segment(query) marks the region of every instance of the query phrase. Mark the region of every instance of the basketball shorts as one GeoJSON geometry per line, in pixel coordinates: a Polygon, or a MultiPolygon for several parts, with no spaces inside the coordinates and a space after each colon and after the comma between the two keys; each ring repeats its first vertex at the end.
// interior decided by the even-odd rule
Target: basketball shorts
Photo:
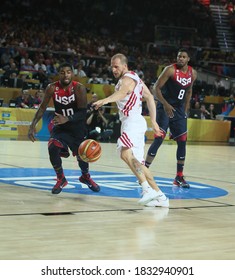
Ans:
{"type": "Polygon", "coordinates": [[[118,139],[117,144],[117,149],[120,156],[121,148],[123,147],[130,148],[132,151],[136,159],[140,162],[144,164],[144,155],[145,137],[145,133],[147,129],[147,124],[145,119],[141,116],[140,118],[136,119],[128,119],[128,118],[122,121],[121,128],[121,135],[118,139]]]}
{"type": "Polygon", "coordinates": [[[58,126],[59,127],[54,127],[52,131],[51,132],[51,138],[53,138],[59,140],[64,146],[66,150],[67,146],[73,153],[73,155],[78,155],[78,148],[79,146],[86,137],[87,135],[87,131],[85,127],[82,131],[81,129],[79,130],[77,126],[71,129],[71,127],[67,128],[58,126]]]}
{"type": "Polygon", "coordinates": [[[176,111],[174,112],[174,116],[173,118],[169,118],[165,112],[163,108],[161,108],[157,109],[157,115],[156,120],[161,130],[163,130],[166,134],[169,127],[171,138],[175,140],[178,137],[187,133],[187,117],[184,111],[184,110],[183,106],[182,108],[176,108],[176,111]]]}

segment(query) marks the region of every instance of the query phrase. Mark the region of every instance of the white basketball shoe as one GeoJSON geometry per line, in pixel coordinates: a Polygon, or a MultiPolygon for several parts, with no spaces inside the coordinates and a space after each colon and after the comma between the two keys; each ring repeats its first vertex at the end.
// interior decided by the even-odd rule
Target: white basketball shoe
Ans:
{"type": "Polygon", "coordinates": [[[139,204],[144,205],[146,204],[154,199],[155,199],[160,195],[155,191],[157,190],[155,190],[150,187],[145,190],[143,190],[143,194],[142,198],[138,201],[139,204]]]}
{"type": "Polygon", "coordinates": [[[145,206],[150,207],[162,207],[169,208],[169,198],[168,198],[164,195],[159,195],[158,197],[152,200],[145,204],[145,206]]]}

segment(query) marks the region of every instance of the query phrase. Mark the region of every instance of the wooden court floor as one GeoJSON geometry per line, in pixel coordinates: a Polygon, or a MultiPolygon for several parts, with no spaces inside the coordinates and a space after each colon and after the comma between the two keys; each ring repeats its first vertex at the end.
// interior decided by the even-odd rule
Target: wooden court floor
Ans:
{"type": "MultiPolygon", "coordinates": [[[[30,169],[51,169],[47,152],[47,143],[42,141],[33,142],[0,139],[0,260],[125,260],[135,259],[140,260],[231,260],[235,260],[235,146],[223,145],[187,144],[187,158],[185,166],[185,174],[188,181],[212,186],[227,191],[226,195],[214,196],[214,189],[201,189],[201,193],[209,191],[210,198],[193,196],[185,200],[181,195],[171,196],[169,209],[143,207],[137,204],[138,198],[128,198],[102,195],[98,196],[88,193],[86,195],[63,192],[56,196],[47,190],[25,187],[20,187],[13,184],[4,182],[2,175],[6,169],[10,169],[9,177],[14,177],[18,171],[24,172],[30,177],[30,169]]],[[[131,174],[129,170],[116,154],[116,143],[102,143],[102,156],[99,161],[90,165],[90,171],[131,174]]],[[[155,177],[167,178],[173,180],[176,168],[175,159],[176,144],[166,142],[162,146],[151,168],[155,177]]],[[[81,175],[73,156],[63,161],[65,170],[78,170],[77,176],[81,175]]],[[[146,151],[150,145],[146,143],[146,151]]]]}

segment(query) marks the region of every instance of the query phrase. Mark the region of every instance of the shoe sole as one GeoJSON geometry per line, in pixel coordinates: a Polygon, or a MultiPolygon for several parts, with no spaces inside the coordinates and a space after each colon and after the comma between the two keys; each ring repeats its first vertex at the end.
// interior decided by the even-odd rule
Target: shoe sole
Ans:
{"type": "Polygon", "coordinates": [[[157,200],[153,200],[149,202],[146,204],[145,205],[145,206],[150,207],[158,207],[169,208],[169,199],[165,199],[167,200],[160,202],[157,200]]]}
{"type": "Polygon", "coordinates": [[[183,188],[190,188],[190,185],[186,184],[188,185],[184,185],[178,184],[174,182],[173,181],[173,185],[183,188]]]}

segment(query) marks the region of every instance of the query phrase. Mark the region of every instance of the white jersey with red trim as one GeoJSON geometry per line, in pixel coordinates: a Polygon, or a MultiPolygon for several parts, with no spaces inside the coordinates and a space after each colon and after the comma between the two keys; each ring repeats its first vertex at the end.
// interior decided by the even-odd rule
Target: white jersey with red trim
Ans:
{"type": "MultiPolygon", "coordinates": [[[[136,85],[133,91],[127,95],[124,99],[117,101],[117,106],[119,110],[119,116],[121,121],[122,121],[129,117],[136,117],[141,115],[142,113],[142,107],[143,89],[143,85],[142,81],[139,77],[135,72],[130,71],[126,73],[125,73],[123,77],[129,77],[135,81],[136,81],[136,85]]],[[[115,87],[115,91],[117,91],[120,87],[122,83],[122,78],[121,78],[115,87]]]]}

